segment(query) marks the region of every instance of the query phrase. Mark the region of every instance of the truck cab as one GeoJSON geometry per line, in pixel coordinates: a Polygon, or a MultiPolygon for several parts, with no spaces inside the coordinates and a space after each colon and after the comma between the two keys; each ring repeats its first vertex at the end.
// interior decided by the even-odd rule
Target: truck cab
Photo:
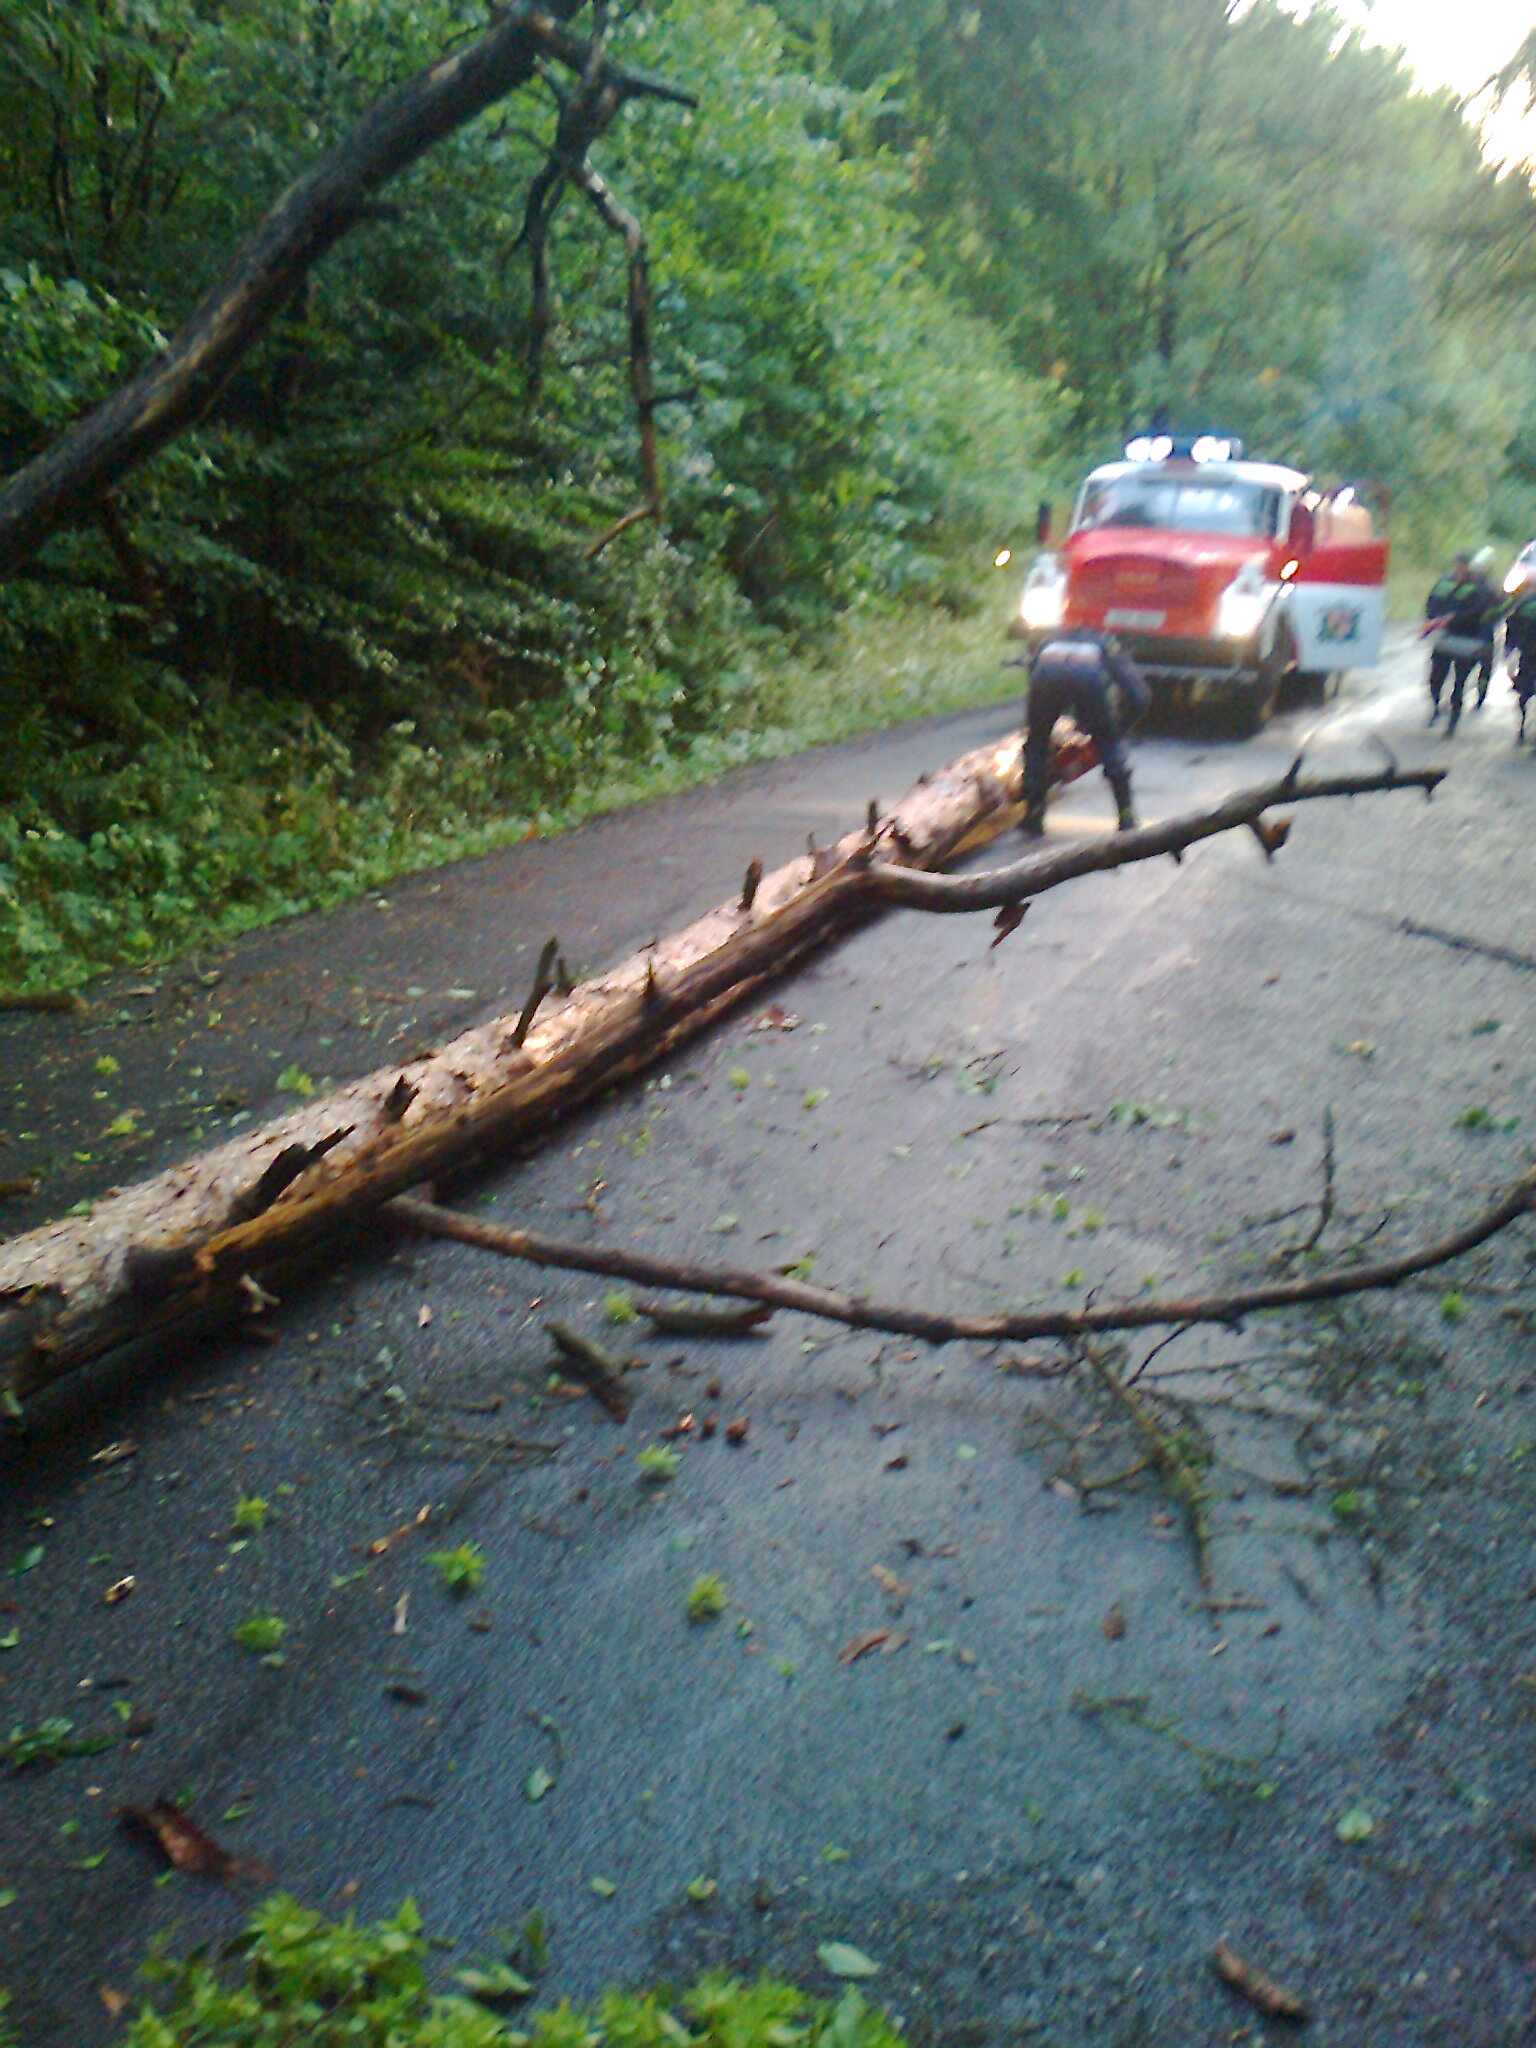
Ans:
{"type": "Polygon", "coordinates": [[[1319,491],[1301,470],[1243,459],[1241,444],[1205,434],[1187,441],[1152,434],[1131,441],[1122,460],[1095,468],[1080,487],[1068,532],[1059,548],[1041,553],[1028,573],[1011,632],[1035,644],[1063,623],[1113,632],[1142,669],[1157,701],[1217,708],[1242,730],[1256,730],[1275,709],[1283,690],[1319,698],[1338,670],[1374,664],[1380,656],[1387,549],[1371,509],[1352,486],[1319,491]]]}

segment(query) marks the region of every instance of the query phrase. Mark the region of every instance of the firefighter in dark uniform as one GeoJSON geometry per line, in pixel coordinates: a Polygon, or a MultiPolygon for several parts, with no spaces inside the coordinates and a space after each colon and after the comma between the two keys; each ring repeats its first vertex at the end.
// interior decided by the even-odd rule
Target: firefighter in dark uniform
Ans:
{"type": "Polygon", "coordinates": [[[1520,720],[1517,744],[1525,738],[1527,710],[1532,696],[1536,694],[1536,578],[1525,582],[1511,600],[1505,618],[1505,648],[1511,680],[1519,706],[1520,720]]]}
{"type": "Polygon", "coordinates": [[[1119,830],[1133,830],[1137,822],[1132,806],[1130,776],[1122,740],[1122,718],[1139,719],[1150,705],[1150,693],[1140,671],[1112,637],[1089,627],[1071,626],[1048,633],[1030,656],[1023,788],[1025,811],[1021,830],[1030,837],[1042,834],[1053,728],[1060,717],[1068,715],[1090,736],[1117,804],[1119,830]]]}
{"type": "Polygon", "coordinates": [[[1446,679],[1451,678],[1451,693],[1446,728],[1447,737],[1453,735],[1460,719],[1467,680],[1479,662],[1492,623],[1501,607],[1501,600],[1488,582],[1473,569],[1469,553],[1459,553],[1453,558],[1451,570],[1432,587],[1425,605],[1426,633],[1432,640],[1428,682],[1432,705],[1430,725],[1438,721],[1446,679]]]}

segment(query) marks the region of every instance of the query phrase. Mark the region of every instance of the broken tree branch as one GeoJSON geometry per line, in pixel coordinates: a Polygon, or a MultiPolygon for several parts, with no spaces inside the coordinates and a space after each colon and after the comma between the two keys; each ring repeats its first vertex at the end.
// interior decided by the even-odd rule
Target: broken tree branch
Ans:
{"type": "Polygon", "coordinates": [[[1259,1311],[1304,1305],[1398,1285],[1402,1280],[1445,1263],[1487,1241],[1536,1207],[1536,1167],[1464,1227],[1415,1250],[1380,1262],[1223,1293],[1174,1298],[1156,1296],[1078,1309],[1045,1309],[982,1315],[954,1314],[876,1302],[772,1273],[664,1259],[613,1247],[583,1245],[485,1221],[408,1196],[389,1202],[387,1216],[416,1230],[544,1266],[595,1273],[652,1286],[752,1300],[856,1328],[882,1330],[940,1344],[959,1341],[992,1342],[1053,1338],[1071,1341],[1110,1331],[1166,1325],[1208,1323],[1233,1326],[1259,1311]]]}
{"type": "Polygon", "coordinates": [[[1100,838],[1079,840],[1059,850],[1032,854],[1008,866],[963,877],[910,873],[893,867],[874,869],[874,887],[881,900],[902,907],[941,913],[961,913],[1006,908],[1081,876],[1167,855],[1177,858],[1191,845],[1235,829],[1252,829],[1269,809],[1298,802],[1421,788],[1428,798],[1447,775],[1443,767],[1413,770],[1386,768],[1373,774],[1300,779],[1293,770],[1272,783],[1240,791],[1203,811],[1185,814],[1100,838]]]}

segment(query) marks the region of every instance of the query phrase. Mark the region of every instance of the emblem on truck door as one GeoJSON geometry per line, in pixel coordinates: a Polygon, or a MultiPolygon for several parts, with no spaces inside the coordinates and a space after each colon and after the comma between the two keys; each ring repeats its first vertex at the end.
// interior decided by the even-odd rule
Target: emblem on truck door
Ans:
{"type": "Polygon", "coordinates": [[[1318,637],[1322,642],[1334,645],[1356,641],[1360,636],[1361,612],[1358,606],[1340,605],[1324,611],[1319,621],[1318,637]]]}

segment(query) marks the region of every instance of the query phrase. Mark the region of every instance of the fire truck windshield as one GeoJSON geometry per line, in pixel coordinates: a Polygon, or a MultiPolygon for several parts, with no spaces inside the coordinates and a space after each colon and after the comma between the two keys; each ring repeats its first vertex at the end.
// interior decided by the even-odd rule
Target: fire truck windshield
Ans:
{"type": "Polygon", "coordinates": [[[1131,474],[1085,486],[1076,524],[1078,528],[1138,527],[1270,538],[1276,533],[1281,499],[1279,491],[1254,483],[1208,479],[1186,481],[1131,474]]]}

